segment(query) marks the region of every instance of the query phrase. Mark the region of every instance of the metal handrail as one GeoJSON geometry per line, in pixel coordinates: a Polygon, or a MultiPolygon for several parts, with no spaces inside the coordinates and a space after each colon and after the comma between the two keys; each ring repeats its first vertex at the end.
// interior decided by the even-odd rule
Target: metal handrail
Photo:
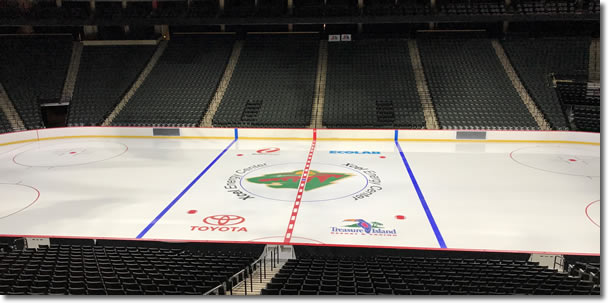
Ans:
{"type": "MultiPolygon", "coordinates": [[[[249,269],[247,266],[246,268],[238,272],[229,278],[228,277],[228,282],[230,282],[230,293],[232,296],[232,291],[235,285],[244,280],[246,281],[246,278],[249,274],[249,269]],[[242,279],[238,279],[242,276],[241,275],[244,277],[242,279]],[[235,279],[237,283],[233,283],[235,279]],[[246,273],[247,275],[244,274],[246,273]]],[[[247,290],[245,286],[245,295],[247,292],[247,290]]]]}
{"type": "Polygon", "coordinates": [[[225,285],[226,283],[224,282],[219,285],[204,293],[203,295],[209,295],[213,293],[216,295],[219,295],[219,289],[222,288],[224,289],[224,293],[225,293],[226,285],[225,285]]]}
{"type": "MultiPolygon", "coordinates": [[[[203,295],[208,295],[212,293],[219,294],[219,289],[223,288],[225,294],[227,287],[226,282],[231,282],[230,291],[231,296],[232,294],[232,289],[236,284],[232,283],[235,279],[239,284],[241,281],[245,281],[245,295],[247,295],[247,279],[253,275],[254,271],[253,266],[259,263],[263,263],[259,268],[259,270],[263,270],[264,279],[266,276],[266,267],[267,249],[267,245],[266,248],[261,256],[256,260],[249,264],[242,270],[236,273],[227,279],[221,284],[204,293],[203,295]],[[238,279],[242,275],[244,279],[238,279]]],[[[253,291],[253,279],[249,279],[251,280],[251,291],[253,291]]],[[[262,281],[262,274],[260,274],[260,284],[262,281]]]]}

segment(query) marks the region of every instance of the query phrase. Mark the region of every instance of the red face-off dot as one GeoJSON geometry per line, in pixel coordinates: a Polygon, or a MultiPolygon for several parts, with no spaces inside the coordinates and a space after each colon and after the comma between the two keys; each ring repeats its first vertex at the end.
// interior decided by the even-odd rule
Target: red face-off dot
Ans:
{"type": "Polygon", "coordinates": [[[235,156],[243,156],[243,154],[238,154],[235,156]]]}
{"type": "Polygon", "coordinates": [[[572,162],[578,161],[575,159],[567,159],[572,162]]]}
{"type": "Polygon", "coordinates": [[[384,159],[385,158],[387,157],[385,156],[380,156],[380,158],[384,159]]]}
{"type": "Polygon", "coordinates": [[[191,214],[196,214],[197,212],[197,210],[190,210],[186,213],[191,214]]]}
{"type": "Polygon", "coordinates": [[[77,153],[73,151],[71,152],[69,153],[71,154],[75,154],[77,153]]]}
{"type": "Polygon", "coordinates": [[[394,217],[398,220],[404,220],[405,218],[405,216],[401,215],[397,215],[394,217]]]}

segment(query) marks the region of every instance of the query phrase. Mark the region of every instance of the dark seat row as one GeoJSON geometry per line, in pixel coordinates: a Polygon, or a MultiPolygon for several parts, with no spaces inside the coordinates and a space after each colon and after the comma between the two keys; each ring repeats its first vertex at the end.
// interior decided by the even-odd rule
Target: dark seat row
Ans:
{"type": "Polygon", "coordinates": [[[261,253],[259,245],[252,248],[243,247],[240,251],[233,252],[225,250],[215,251],[204,249],[132,247],[82,246],[61,245],[37,249],[17,250],[0,253],[0,294],[74,294],[113,295],[126,294],[139,295],[202,294],[227,281],[231,276],[249,266],[261,253]]]}
{"type": "Polygon", "coordinates": [[[556,294],[600,294],[599,284],[550,269],[535,262],[516,260],[488,259],[437,258],[411,257],[376,257],[352,259],[309,258],[289,260],[271,280],[262,291],[262,295],[337,295],[372,294],[418,295],[479,294],[504,295],[517,294],[543,295],[556,294]]]}

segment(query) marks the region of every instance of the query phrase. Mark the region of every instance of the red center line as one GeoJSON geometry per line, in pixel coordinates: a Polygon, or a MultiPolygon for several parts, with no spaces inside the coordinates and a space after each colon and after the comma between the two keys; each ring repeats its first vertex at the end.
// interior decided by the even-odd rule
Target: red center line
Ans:
{"type": "Polygon", "coordinates": [[[292,211],[291,215],[285,235],[284,239],[284,243],[289,243],[291,240],[293,231],[302,199],[304,189],[307,183],[310,167],[316,144],[316,129],[313,129],[313,139],[310,150],[308,154],[306,164],[302,174],[298,188],[297,194],[292,211]]]}

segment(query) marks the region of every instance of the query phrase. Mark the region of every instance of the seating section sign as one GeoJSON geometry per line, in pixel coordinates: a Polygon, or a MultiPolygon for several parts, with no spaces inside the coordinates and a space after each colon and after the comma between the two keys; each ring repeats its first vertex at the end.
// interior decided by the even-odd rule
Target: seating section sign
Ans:
{"type": "Polygon", "coordinates": [[[347,42],[352,41],[352,37],[351,34],[343,34],[339,35],[329,35],[328,40],[330,42],[341,42],[339,41],[347,42]]]}

